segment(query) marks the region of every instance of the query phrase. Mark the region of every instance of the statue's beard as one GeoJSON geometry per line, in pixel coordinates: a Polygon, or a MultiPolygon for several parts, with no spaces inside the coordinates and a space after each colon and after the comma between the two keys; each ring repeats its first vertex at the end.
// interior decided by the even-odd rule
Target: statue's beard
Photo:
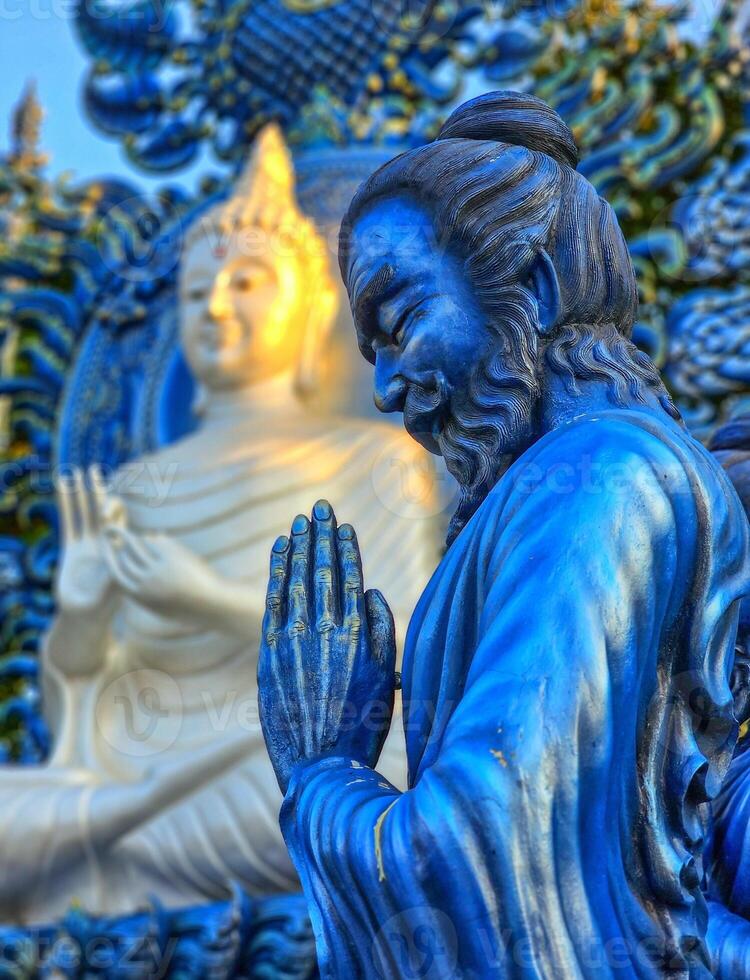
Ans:
{"type": "Polygon", "coordinates": [[[421,443],[444,456],[447,468],[459,484],[459,500],[447,531],[447,545],[451,544],[510,465],[532,443],[539,388],[536,369],[535,344],[512,357],[513,348],[493,355],[477,366],[466,392],[462,392],[460,399],[446,391],[444,384],[437,382],[427,386],[410,383],[404,410],[404,426],[421,443]]]}

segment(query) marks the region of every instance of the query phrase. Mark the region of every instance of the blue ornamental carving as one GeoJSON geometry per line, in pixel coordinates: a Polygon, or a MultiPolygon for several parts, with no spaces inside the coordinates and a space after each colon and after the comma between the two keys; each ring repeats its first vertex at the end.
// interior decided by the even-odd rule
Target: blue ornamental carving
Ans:
{"type": "Polygon", "coordinates": [[[305,903],[301,896],[253,900],[238,892],[230,902],[170,912],[158,906],[126,918],[104,919],[73,909],[58,926],[33,929],[0,928],[0,940],[3,945],[3,975],[19,980],[36,977],[53,978],[106,977],[116,979],[151,976],[182,978],[227,977],[274,978],[278,980],[312,980],[316,975],[314,944],[305,903]]]}
{"type": "Polygon", "coordinates": [[[748,317],[750,313],[750,287],[739,284],[727,289],[707,288],[692,290],[670,309],[667,321],[669,343],[666,376],[673,390],[679,393],[684,414],[695,431],[705,436],[712,432],[721,413],[741,412],[750,394],[750,350],[748,346],[748,317]]]}
{"type": "Polygon", "coordinates": [[[370,94],[416,102],[421,95],[448,97],[453,89],[442,90],[432,71],[445,57],[451,43],[460,38],[464,24],[477,15],[477,7],[420,0],[405,5],[401,0],[351,0],[311,3],[283,0],[224,4],[211,1],[186,4],[192,22],[185,32],[178,31],[176,12],[170,8],[159,24],[153,6],[125,4],[116,19],[100,19],[81,4],[77,24],[81,39],[97,62],[88,78],[84,99],[91,118],[103,131],[124,138],[127,151],[140,166],[159,171],[172,170],[193,161],[202,142],[208,141],[220,159],[241,162],[257,131],[271,119],[291,127],[318,86],[352,110],[365,111],[370,94]],[[436,40],[425,57],[419,43],[427,34],[436,40]]]}

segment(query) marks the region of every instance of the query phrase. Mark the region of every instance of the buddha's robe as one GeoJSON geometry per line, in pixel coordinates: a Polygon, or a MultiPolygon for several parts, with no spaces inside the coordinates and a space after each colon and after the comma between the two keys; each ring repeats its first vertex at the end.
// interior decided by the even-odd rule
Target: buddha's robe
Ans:
{"type": "MultiPolygon", "coordinates": [[[[126,598],[113,621],[103,668],[96,676],[71,679],[44,663],[45,701],[57,747],[48,766],[0,769],[0,913],[6,920],[43,921],[66,911],[74,898],[96,913],[122,913],[144,906],[152,896],[171,907],[227,896],[233,883],[255,896],[300,889],[277,822],[281,795],[268,759],[258,719],[256,670],[271,545],[298,512],[309,514],[317,498],[328,497],[342,518],[357,525],[367,577],[398,596],[395,613],[403,628],[438,558],[434,477],[404,432],[387,423],[358,423],[330,418],[285,426],[267,424],[262,416],[212,432],[204,431],[126,467],[115,481],[132,531],[169,535],[201,557],[221,576],[246,588],[248,609],[256,611],[254,630],[242,637],[155,612],[126,598]]],[[[392,779],[406,776],[402,745],[389,753],[392,779]]]]}
{"type": "Polygon", "coordinates": [[[739,600],[748,589],[748,532],[740,502],[714,460],[678,424],[643,411],[609,411],[563,425],[532,446],[505,474],[447,552],[422,596],[409,627],[404,658],[404,706],[410,789],[401,793],[355,759],[326,758],[297,766],[282,809],[282,828],[310,903],[323,977],[538,978],[664,977],[707,976],[697,858],[701,837],[700,802],[718,791],[737,737],[729,685],[739,600]]]}

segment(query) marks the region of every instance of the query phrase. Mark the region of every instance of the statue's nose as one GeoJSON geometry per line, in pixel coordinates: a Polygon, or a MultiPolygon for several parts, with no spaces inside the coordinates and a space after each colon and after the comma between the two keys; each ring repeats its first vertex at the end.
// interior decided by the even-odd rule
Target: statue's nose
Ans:
{"type": "Polygon", "coordinates": [[[375,404],[379,411],[386,413],[403,411],[407,392],[407,385],[403,378],[397,376],[389,379],[386,384],[376,384],[374,395],[375,404]]]}
{"type": "Polygon", "coordinates": [[[220,282],[215,282],[211,291],[208,304],[208,311],[211,318],[215,321],[220,320],[226,316],[228,311],[228,300],[227,291],[220,282]]]}

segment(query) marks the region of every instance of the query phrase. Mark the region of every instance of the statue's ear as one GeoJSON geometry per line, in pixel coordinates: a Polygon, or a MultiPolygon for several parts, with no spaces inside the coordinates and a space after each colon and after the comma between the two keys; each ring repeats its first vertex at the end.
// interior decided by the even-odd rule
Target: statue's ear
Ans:
{"type": "Polygon", "coordinates": [[[545,335],[551,332],[555,325],[559,316],[561,303],[559,283],[556,271],[550,257],[546,251],[542,249],[535,258],[529,273],[528,284],[536,297],[539,315],[539,326],[541,333],[545,335]]]}

